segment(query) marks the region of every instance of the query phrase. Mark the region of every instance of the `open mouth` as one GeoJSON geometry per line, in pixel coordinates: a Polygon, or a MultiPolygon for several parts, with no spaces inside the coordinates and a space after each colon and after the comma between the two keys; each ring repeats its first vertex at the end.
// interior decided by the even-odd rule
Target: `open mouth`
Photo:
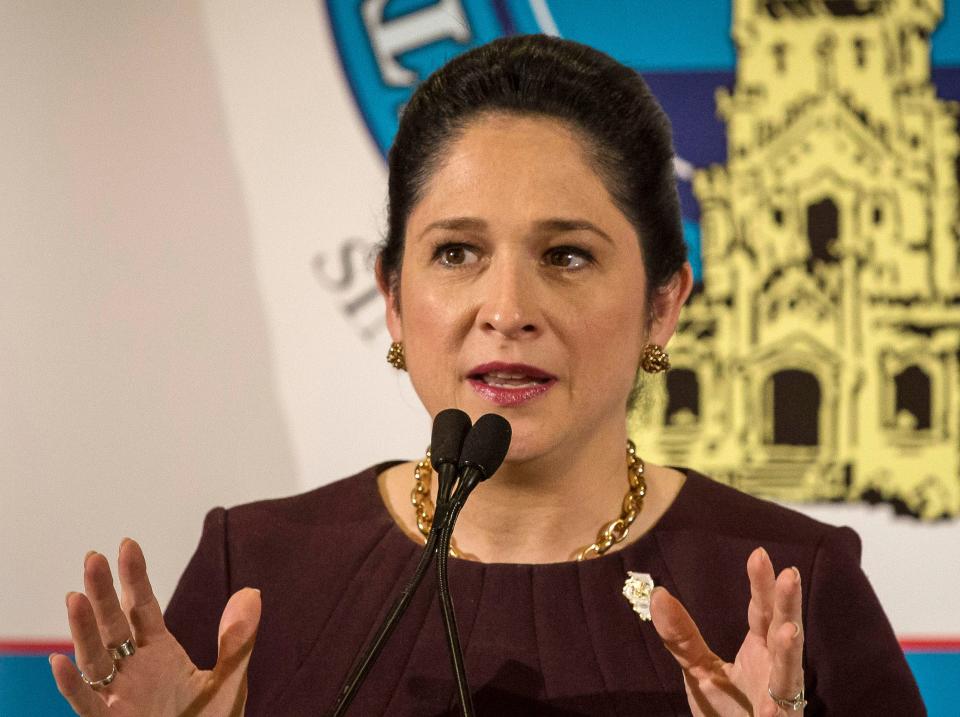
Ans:
{"type": "Polygon", "coordinates": [[[490,386],[502,388],[527,388],[545,384],[550,381],[550,378],[545,376],[535,376],[520,372],[491,371],[484,373],[476,373],[469,375],[472,380],[478,381],[490,386]]]}
{"type": "Polygon", "coordinates": [[[475,367],[468,375],[468,381],[477,393],[495,404],[501,406],[515,406],[534,399],[549,390],[557,381],[555,376],[535,367],[523,364],[509,364],[497,362],[475,367]]]}

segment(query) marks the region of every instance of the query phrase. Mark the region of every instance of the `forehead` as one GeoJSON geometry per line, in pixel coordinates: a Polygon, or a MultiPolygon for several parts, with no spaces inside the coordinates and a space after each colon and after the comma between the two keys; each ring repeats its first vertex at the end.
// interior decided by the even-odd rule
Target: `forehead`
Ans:
{"type": "Polygon", "coordinates": [[[613,202],[603,181],[590,161],[589,149],[582,136],[567,124],[551,118],[493,114],[474,119],[442,152],[438,167],[427,182],[420,200],[408,220],[411,225],[436,219],[438,215],[495,214],[502,219],[526,220],[549,216],[577,216],[585,219],[615,224],[617,229],[630,228],[629,223],[613,202]]]}

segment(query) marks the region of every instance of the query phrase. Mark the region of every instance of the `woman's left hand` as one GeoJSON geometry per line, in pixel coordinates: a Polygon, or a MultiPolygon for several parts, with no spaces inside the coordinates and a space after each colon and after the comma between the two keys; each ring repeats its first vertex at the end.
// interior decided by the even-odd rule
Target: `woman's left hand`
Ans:
{"type": "Polygon", "coordinates": [[[751,587],[751,598],[748,610],[749,630],[733,662],[728,664],[711,651],[704,641],[695,623],[682,605],[664,588],[655,588],[651,600],[651,615],[657,632],[682,669],[689,703],[693,715],[700,717],[753,715],[757,717],[786,717],[803,714],[803,710],[779,705],[771,698],[771,694],[785,701],[793,700],[803,688],[804,680],[802,663],[803,639],[801,624],[801,585],[799,571],[795,568],[784,569],[776,578],[770,559],[765,550],[758,548],[748,557],[747,570],[751,587]]]}

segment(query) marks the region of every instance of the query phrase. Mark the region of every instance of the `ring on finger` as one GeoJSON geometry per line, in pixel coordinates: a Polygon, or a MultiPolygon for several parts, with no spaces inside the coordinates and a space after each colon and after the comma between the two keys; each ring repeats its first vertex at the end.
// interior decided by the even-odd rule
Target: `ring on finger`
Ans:
{"type": "Polygon", "coordinates": [[[776,696],[768,686],[768,694],[773,701],[780,707],[794,711],[801,711],[807,704],[805,697],[805,692],[803,686],[793,698],[787,698],[776,696]]]}
{"type": "Polygon", "coordinates": [[[135,654],[137,647],[135,640],[131,637],[124,641],[116,647],[108,648],[113,660],[116,662],[134,654],[135,654]]]}
{"type": "Polygon", "coordinates": [[[95,690],[106,686],[113,682],[118,673],[118,667],[116,659],[113,663],[111,673],[104,678],[97,680],[91,680],[81,669],[80,675],[85,684],[86,684],[95,690]]]}

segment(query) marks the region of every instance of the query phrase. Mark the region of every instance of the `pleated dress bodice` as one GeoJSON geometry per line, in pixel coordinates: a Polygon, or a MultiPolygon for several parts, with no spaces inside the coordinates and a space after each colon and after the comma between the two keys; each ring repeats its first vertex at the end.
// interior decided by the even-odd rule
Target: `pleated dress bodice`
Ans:
{"type": "MultiPolygon", "coordinates": [[[[684,602],[714,652],[731,661],[747,631],[748,584],[745,559],[756,546],[763,543],[776,566],[796,565],[805,577],[806,664],[810,715],[825,712],[829,698],[842,705],[851,681],[882,672],[889,699],[911,710],[916,689],[886,619],[857,565],[855,533],[821,524],[797,513],[741,494],[689,470],[683,489],[652,530],[619,550],[589,561],[546,564],[491,564],[459,559],[449,560],[449,575],[469,683],[478,715],[689,715],[681,671],[662,644],[651,622],[641,622],[621,593],[628,570],[647,573],[684,602]],[[868,629],[873,672],[858,670],[842,645],[862,628],[868,629]],[[836,590],[859,602],[851,615],[845,615],[836,590]],[[811,614],[828,632],[807,624],[811,614]]],[[[247,715],[291,716],[328,714],[350,668],[417,565],[422,548],[397,526],[378,495],[377,476],[386,464],[299,496],[210,511],[200,543],[165,614],[170,628],[200,667],[216,662],[216,626],[229,594],[246,585],[262,589],[262,620],[250,665],[247,715]]],[[[433,574],[427,577],[350,708],[350,715],[457,715],[456,690],[445,640],[433,574]]]]}

